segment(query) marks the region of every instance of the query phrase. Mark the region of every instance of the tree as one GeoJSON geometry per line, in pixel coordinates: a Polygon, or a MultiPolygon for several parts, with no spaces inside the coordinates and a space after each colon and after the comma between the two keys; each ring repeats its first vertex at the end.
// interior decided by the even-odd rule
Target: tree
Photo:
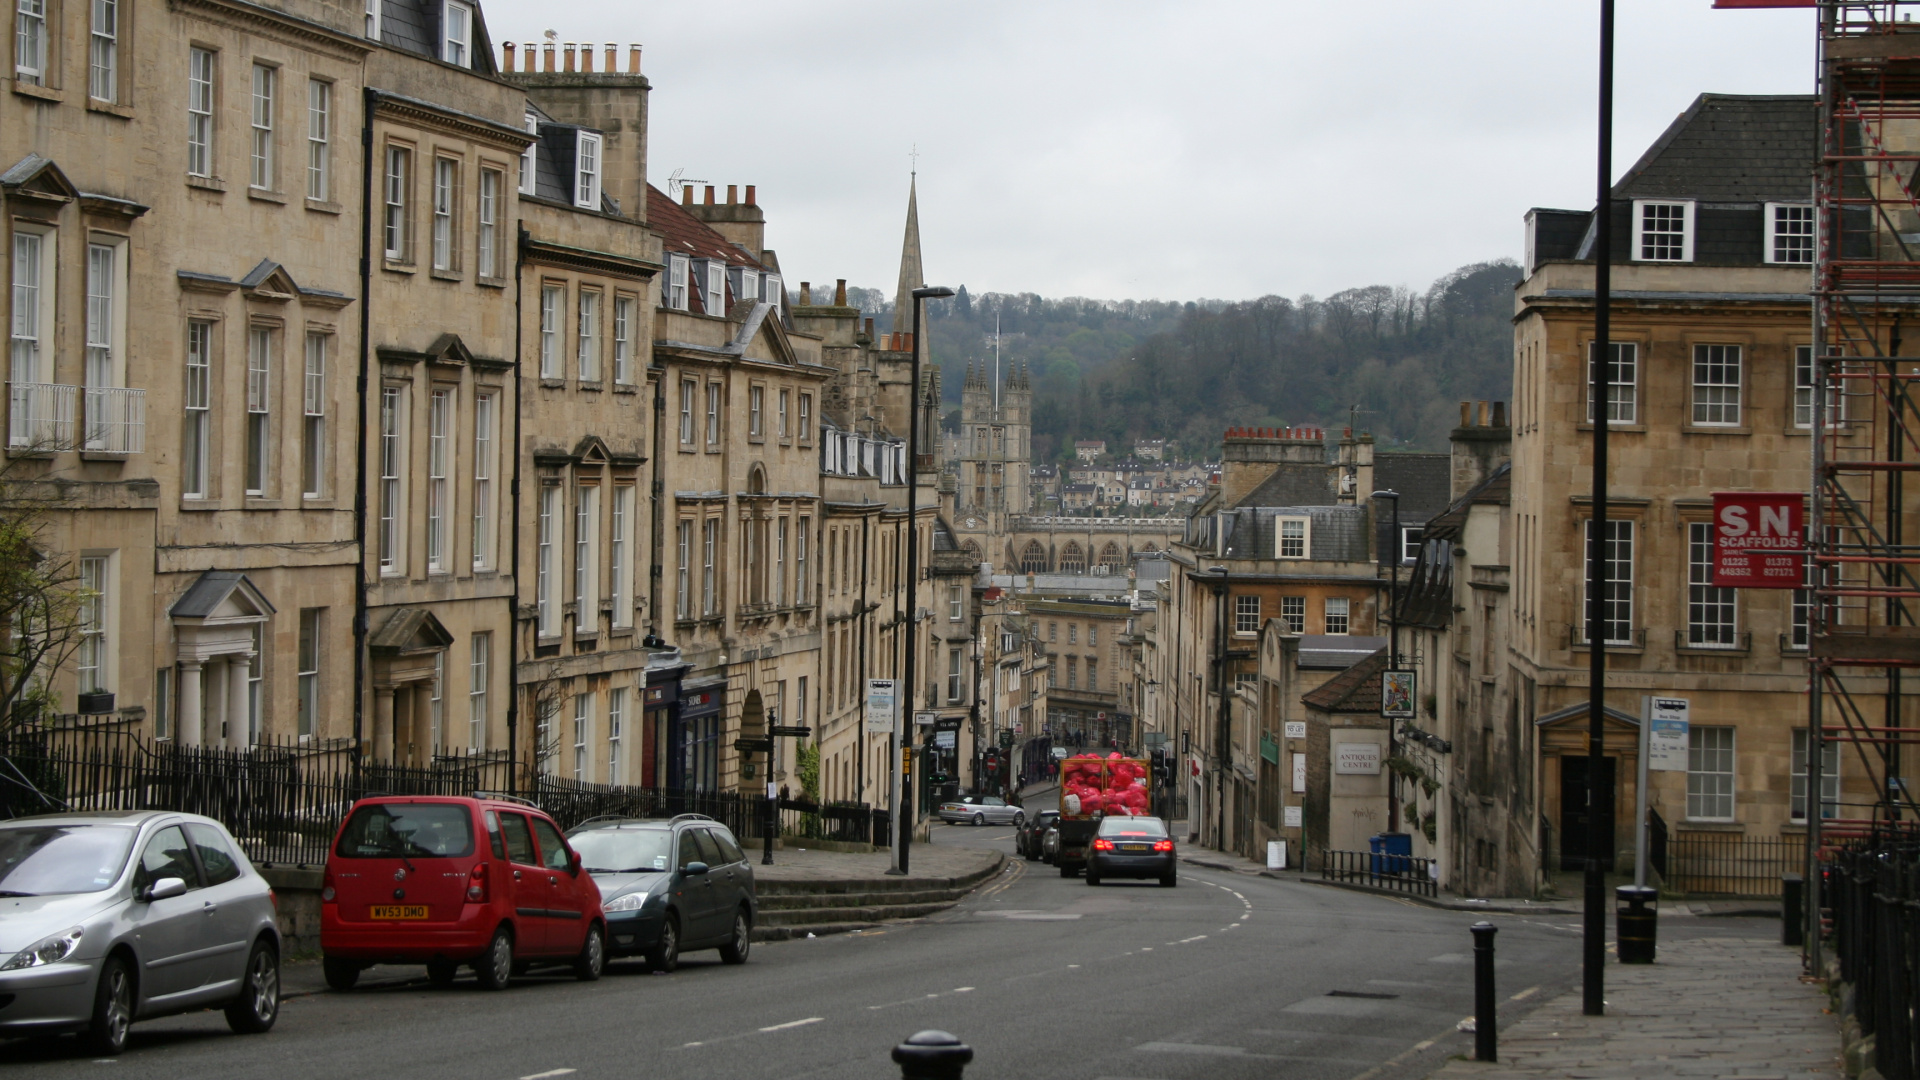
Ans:
{"type": "Polygon", "coordinates": [[[56,549],[50,538],[50,512],[66,502],[61,484],[25,481],[0,473],[0,736],[40,721],[59,706],[52,679],[81,646],[83,627],[96,616],[97,592],[82,587],[72,559],[56,549]]]}
{"type": "Polygon", "coordinates": [[[563,738],[560,719],[565,704],[572,699],[573,678],[561,674],[562,665],[556,660],[548,663],[540,679],[531,685],[530,705],[534,723],[530,745],[533,772],[536,776],[550,771],[550,766],[559,753],[563,738]]]}

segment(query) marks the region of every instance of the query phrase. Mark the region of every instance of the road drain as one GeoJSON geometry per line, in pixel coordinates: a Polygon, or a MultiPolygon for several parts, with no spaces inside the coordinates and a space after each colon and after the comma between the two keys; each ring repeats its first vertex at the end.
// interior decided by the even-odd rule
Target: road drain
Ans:
{"type": "Polygon", "coordinates": [[[1324,996],[1371,999],[1397,999],[1400,995],[1389,993],[1353,991],[1347,990],[1331,990],[1324,996]]]}

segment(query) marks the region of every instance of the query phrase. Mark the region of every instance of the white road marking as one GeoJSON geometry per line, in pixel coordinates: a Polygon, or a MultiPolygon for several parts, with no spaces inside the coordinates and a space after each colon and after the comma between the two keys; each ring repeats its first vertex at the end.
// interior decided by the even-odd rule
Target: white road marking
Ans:
{"type": "Polygon", "coordinates": [[[691,1048],[703,1046],[705,1043],[701,1041],[695,1041],[682,1044],[682,1048],[691,1048]]]}
{"type": "Polygon", "coordinates": [[[965,987],[956,988],[952,991],[955,993],[962,993],[974,991],[974,987],[969,986],[965,987]]]}
{"type": "Polygon", "coordinates": [[[1181,939],[1178,943],[1188,943],[1206,939],[1208,935],[1203,934],[1194,936],[1186,939],[1181,939]]]}
{"type": "Polygon", "coordinates": [[[571,1074],[578,1071],[572,1068],[558,1068],[521,1077],[518,1080],[546,1080],[550,1078],[571,1074]]]}
{"type": "Polygon", "coordinates": [[[1133,1049],[1137,1051],[1178,1053],[1217,1056],[1229,1056],[1255,1059],[1278,1060],[1275,1055],[1258,1054],[1250,1053],[1242,1047],[1164,1042],[1149,1042],[1137,1045],[1133,1049]]]}
{"type": "Polygon", "coordinates": [[[1070,969],[1077,969],[1082,965],[1076,964],[1070,964],[1066,966],[1070,969]]]}
{"type": "Polygon", "coordinates": [[[813,1017],[760,1028],[760,1032],[771,1032],[795,1028],[823,1021],[823,1017],[813,1017]]]}
{"type": "Polygon", "coordinates": [[[1518,1001],[1523,1000],[1537,992],[1541,988],[1538,986],[1534,986],[1510,996],[1509,1001],[1518,1001]]]}
{"type": "Polygon", "coordinates": [[[1152,947],[1143,947],[1138,951],[1144,952],[1153,951],[1152,947]]]}

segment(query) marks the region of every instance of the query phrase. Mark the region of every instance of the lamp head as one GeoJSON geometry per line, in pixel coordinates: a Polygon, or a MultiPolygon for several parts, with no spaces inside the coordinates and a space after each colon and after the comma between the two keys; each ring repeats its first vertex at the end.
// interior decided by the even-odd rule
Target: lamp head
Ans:
{"type": "Polygon", "coordinates": [[[917,289],[912,290],[911,295],[914,299],[934,299],[951,297],[955,295],[954,290],[943,286],[924,286],[917,289]]]}
{"type": "Polygon", "coordinates": [[[1390,499],[1397,500],[1399,496],[1397,492],[1389,489],[1383,489],[1372,492],[1370,497],[1376,499],[1390,499]]]}

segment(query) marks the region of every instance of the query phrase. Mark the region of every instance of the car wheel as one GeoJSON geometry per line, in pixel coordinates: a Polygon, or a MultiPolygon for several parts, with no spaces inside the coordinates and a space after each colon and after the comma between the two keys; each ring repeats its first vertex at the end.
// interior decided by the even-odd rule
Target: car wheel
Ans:
{"type": "Polygon", "coordinates": [[[1085,876],[1086,884],[1090,886],[1099,886],[1101,883],[1101,879],[1097,873],[1089,866],[1085,876]]]}
{"type": "Polygon", "coordinates": [[[1026,819],[1023,812],[1017,812],[1013,818],[1013,824],[1015,828],[1023,828],[1026,819]]]}
{"type": "Polygon", "coordinates": [[[105,959],[99,978],[89,1026],[82,1035],[82,1041],[88,1053],[101,1056],[119,1055],[126,1047],[134,1006],[134,982],[128,963],[123,957],[115,955],[105,959]]]}
{"type": "Polygon", "coordinates": [[[1070,878],[1074,876],[1074,870],[1068,866],[1059,866],[1059,873],[1062,878],[1070,878]]]}
{"type": "Polygon", "coordinates": [[[576,979],[580,981],[595,981],[599,979],[605,967],[606,959],[605,936],[604,929],[597,923],[590,926],[581,952],[574,962],[573,968],[576,979]]]}
{"type": "Polygon", "coordinates": [[[277,951],[266,939],[255,943],[247,961],[240,994],[225,1010],[225,1016],[231,1030],[240,1034],[260,1034],[270,1030],[277,1019],[281,985],[277,951]]]}
{"type": "Polygon", "coordinates": [[[485,952],[475,961],[474,965],[480,988],[491,991],[504,990],[510,983],[515,972],[514,943],[512,932],[504,925],[497,929],[485,952]]]}
{"type": "Polygon", "coordinates": [[[971,824],[976,827],[984,826],[986,823],[986,819],[983,813],[976,812],[971,819],[971,824]]]}
{"type": "Polygon", "coordinates": [[[676,968],[679,956],[679,928],[677,914],[670,912],[662,928],[660,938],[656,945],[646,953],[645,960],[651,970],[665,974],[673,972],[676,968]]]}
{"type": "Polygon", "coordinates": [[[722,960],[729,964],[742,964],[747,961],[751,943],[751,928],[747,913],[744,908],[736,913],[730,938],[719,950],[722,960]]]}
{"type": "Polygon", "coordinates": [[[1160,885],[1164,887],[1175,887],[1177,884],[1177,875],[1171,872],[1161,876],[1159,880],[1160,885]]]}
{"type": "Polygon", "coordinates": [[[458,965],[454,961],[443,959],[429,960],[426,967],[428,977],[431,984],[436,987],[446,987],[452,985],[456,978],[458,965]]]}
{"type": "Polygon", "coordinates": [[[331,990],[345,992],[354,988],[362,968],[358,963],[326,956],[323,960],[323,971],[326,983],[331,990]]]}

